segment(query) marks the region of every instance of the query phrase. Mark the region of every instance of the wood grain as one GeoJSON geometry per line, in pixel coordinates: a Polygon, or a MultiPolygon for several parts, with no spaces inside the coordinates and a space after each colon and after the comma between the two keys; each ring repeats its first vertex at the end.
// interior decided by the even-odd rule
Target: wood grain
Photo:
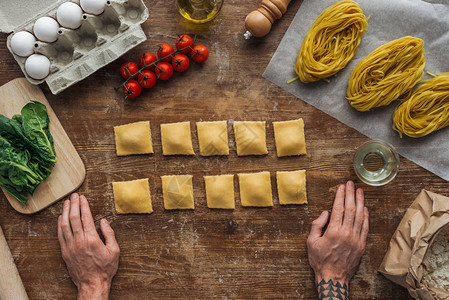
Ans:
{"type": "Polygon", "coordinates": [[[0,273],[0,299],[5,300],[11,299],[24,300],[28,299],[26,292],[19,274],[10,251],[3,232],[0,226],[0,265],[2,269],[0,273]]]}
{"type": "MultiPolygon", "coordinates": [[[[423,188],[449,196],[448,183],[402,157],[400,170],[396,179],[384,187],[370,187],[358,181],[351,166],[354,150],[368,138],[265,80],[261,76],[300,5],[301,1],[292,1],[284,17],[274,23],[271,33],[264,39],[243,40],[245,16],[261,5],[259,0],[244,1],[226,0],[219,16],[212,23],[193,27],[181,19],[171,1],[145,1],[150,10],[150,18],[143,26],[149,40],[86,79],[56,96],[52,95],[46,86],[41,87],[86,166],[86,180],[79,190],[89,198],[95,220],[105,217],[111,222],[121,248],[120,268],[112,286],[112,299],[315,299],[313,275],[307,260],[306,240],[312,220],[331,207],[336,187],[350,178],[364,188],[371,221],[367,249],[355,278],[351,281],[351,296],[355,299],[411,299],[405,289],[390,282],[377,272],[391,237],[407,208],[423,188]],[[238,158],[233,144],[229,157],[163,157],[158,126],[162,123],[208,120],[258,120],[275,121],[292,120],[300,117],[304,119],[308,156],[277,159],[271,125],[267,128],[268,156],[238,158]],[[308,205],[257,209],[241,208],[236,181],[236,211],[207,210],[202,175],[211,174],[287,170],[307,169],[308,205]],[[156,51],[158,43],[174,43],[178,33],[188,33],[210,48],[210,58],[203,66],[192,62],[189,70],[157,85],[134,101],[127,101],[112,89],[122,83],[118,70],[121,64],[129,60],[136,61],[143,51],[156,51]],[[150,177],[154,213],[148,216],[115,214],[111,182],[150,177]],[[112,126],[143,120],[151,120],[155,154],[146,156],[116,157],[112,126]],[[163,207],[160,174],[194,174],[195,211],[165,211],[163,207]]],[[[0,196],[0,222],[30,299],[75,299],[76,289],[70,279],[60,254],[56,223],[63,206],[60,202],[32,216],[19,215],[10,206],[4,197],[0,196]]],[[[0,85],[23,75],[6,47],[6,34],[0,36],[0,85]]],[[[198,153],[197,133],[193,131],[194,149],[198,153]]],[[[230,142],[235,138],[229,126],[230,142]]],[[[277,193],[272,175],[273,195],[277,193]]]]}
{"type": "Polygon", "coordinates": [[[37,187],[33,195],[28,195],[28,200],[25,205],[18,201],[11,195],[4,191],[5,194],[12,207],[23,214],[30,214],[35,213],[47,207],[80,187],[84,180],[85,176],[85,166],[50,105],[39,87],[31,84],[24,78],[18,78],[7,83],[0,87],[0,113],[10,118],[15,114],[19,114],[23,106],[33,100],[37,101],[43,104],[47,107],[47,111],[50,121],[50,128],[54,141],[56,155],[58,161],[52,169],[51,175],[37,187]]]}

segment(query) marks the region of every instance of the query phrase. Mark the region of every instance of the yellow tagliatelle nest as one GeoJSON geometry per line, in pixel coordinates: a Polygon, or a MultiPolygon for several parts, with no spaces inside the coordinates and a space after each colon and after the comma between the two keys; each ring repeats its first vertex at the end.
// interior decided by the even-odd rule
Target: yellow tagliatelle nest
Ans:
{"type": "Polygon", "coordinates": [[[301,81],[305,83],[317,81],[333,75],[345,67],[355,54],[363,36],[368,27],[367,18],[360,7],[356,2],[348,0],[344,0],[338,2],[324,10],[315,21],[307,33],[299,52],[295,66],[295,71],[301,81]]]}
{"type": "Polygon", "coordinates": [[[426,58],[423,39],[407,36],[399,39],[394,40],[379,47],[371,53],[358,64],[353,71],[350,77],[347,93],[347,98],[351,106],[360,111],[367,111],[373,108],[387,105],[410,91],[423,77],[426,58]]]}
{"type": "Polygon", "coordinates": [[[449,73],[443,73],[436,77],[425,81],[410,94],[401,105],[396,108],[393,117],[393,127],[400,135],[404,134],[415,138],[424,136],[445,127],[449,124],[449,73]]]}

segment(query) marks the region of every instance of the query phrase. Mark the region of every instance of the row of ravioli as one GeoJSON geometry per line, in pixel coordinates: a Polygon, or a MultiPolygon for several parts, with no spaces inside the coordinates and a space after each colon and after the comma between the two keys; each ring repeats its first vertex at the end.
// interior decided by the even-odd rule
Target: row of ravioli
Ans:
{"type": "MultiPolygon", "coordinates": [[[[149,180],[149,178],[130,181],[114,182],[112,184],[116,211],[120,214],[141,213],[152,213],[153,211],[149,180]]],[[[273,207],[273,202],[270,172],[260,172],[258,173],[242,173],[238,175],[241,205],[245,207],[273,207]]],[[[164,206],[165,210],[186,209],[194,209],[193,180],[193,175],[161,175],[164,206]]],[[[294,204],[307,204],[306,181],[306,171],[301,169],[296,171],[277,171],[276,176],[279,204],[283,205],[294,204]]],[[[216,175],[214,176],[204,176],[207,207],[213,209],[235,209],[234,188],[234,175],[216,175]]]]}
{"type": "MultiPolygon", "coordinates": [[[[151,135],[150,121],[143,121],[114,127],[117,156],[122,156],[138,154],[149,154],[154,153],[151,135]]],[[[264,155],[268,153],[266,142],[266,121],[234,121],[233,125],[237,151],[237,156],[256,155],[264,155]]],[[[297,120],[273,122],[275,141],[277,153],[278,157],[303,155],[306,154],[306,146],[304,132],[304,123],[302,119],[297,120]]],[[[229,155],[228,131],[227,121],[214,121],[210,122],[196,122],[198,136],[200,155],[204,156],[229,155]]],[[[190,122],[160,124],[163,155],[195,155],[192,143],[190,122]]]]}

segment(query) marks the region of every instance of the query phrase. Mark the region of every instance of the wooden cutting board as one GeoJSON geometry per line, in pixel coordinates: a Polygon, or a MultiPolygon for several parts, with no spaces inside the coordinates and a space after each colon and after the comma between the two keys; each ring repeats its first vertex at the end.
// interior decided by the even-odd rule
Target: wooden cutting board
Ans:
{"type": "Polygon", "coordinates": [[[1,268],[0,277],[0,299],[10,299],[23,300],[28,299],[28,297],[14,261],[13,257],[11,253],[2,230],[0,226],[0,270],[1,268]]]}
{"type": "Polygon", "coordinates": [[[53,136],[57,162],[53,168],[50,176],[39,185],[32,196],[28,196],[29,200],[25,206],[8,193],[4,191],[8,200],[14,209],[23,214],[30,214],[35,213],[45,208],[77,189],[83,183],[85,176],[85,168],[83,163],[77,152],[44,95],[39,87],[31,84],[24,78],[17,78],[0,87],[0,113],[10,118],[15,114],[20,113],[22,107],[31,100],[35,100],[40,102],[46,106],[50,121],[50,131],[53,136]]]}

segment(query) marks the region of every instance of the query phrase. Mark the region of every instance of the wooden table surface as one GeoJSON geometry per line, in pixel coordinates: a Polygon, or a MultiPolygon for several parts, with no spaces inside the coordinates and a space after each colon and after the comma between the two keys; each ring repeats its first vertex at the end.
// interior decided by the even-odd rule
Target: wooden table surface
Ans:
{"type": "MultiPolygon", "coordinates": [[[[324,210],[330,210],[337,185],[351,179],[366,190],[366,205],[370,211],[370,229],[366,251],[358,271],[351,283],[351,294],[354,299],[409,299],[407,291],[387,280],[377,272],[391,236],[406,209],[423,188],[449,196],[448,183],[402,157],[399,174],[393,182],[383,187],[369,187],[358,181],[352,168],[352,158],[356,147],[369,139],[361,134],[268,82],[261,76],[300,5],[301,1],[293,1],[283,19],[276,23],[270,35],[262,39],[243,40],[245,16],[259,5],[260,1],[226,0],[219,17],[208,25],[192,27],[178,16],[172,1],[145,1],[150,10],[150,18],[142,25],[149,39],[119,59],[57,96],[52,95],[45,84],[41,87],[87,167],[87,177],[79,191],[88,197],[96,221],[104,217],[110,221],[121,248],[120,266],[112,287],[111,299],[264,299],[290,298],[311,299],[315,297],[313,274],[307,259],[306,240],[312,221],[324,210]],[[162,157],[159,123],[201,120],[264,120],[268,122],[267,137],[269,155],[261,157],[237,157],[233,142],[229,157],[162,157]],[[309,204],[305,206],[262,208],[241,208],[236,179],[236,208],[233,212],[207,209],[202,175],[268,171],[272,173],[273,193],[277,199],[274,171],[306,169],[309,204]],[[210,47],[210,59],[203,65],[192,63],[186,74],[177,74],[167,82],[163,82],[134,101],[126,100],[112,88],[122,83],[118,69],[124,61],[135,60],[144,51],[154,52],[161,43],[173,44],[178,33],[195,34],[198,41],[210,47]],[[116,215],[111,182],[136,179],[149,177],[154,209],[153,215],[116,215]],[[155,154],[150,156],[116,157],[113,126],[142,120],[151,120],[155,154]],[[308,156],[277,159],[276,155],[271,122],[300,118],[305,119],[308,156]],[[168,174],[194,174],[195,211],[164,211],[160,176],[168,174]]],[[[4,196],[0,195],[0,222],[30,299],[75,299],[76,289],[69,276],[61,256],[57,236],[57,218],[62,209],[62,201],[33,216],[22,215],[13,210],[4,196]]],[[[6,46],[6,34],[0,34],[0,85],[23,75],[6,46]]],[[[195,130],[193,135],[194,149],[199,153],[195,130]]]]}

